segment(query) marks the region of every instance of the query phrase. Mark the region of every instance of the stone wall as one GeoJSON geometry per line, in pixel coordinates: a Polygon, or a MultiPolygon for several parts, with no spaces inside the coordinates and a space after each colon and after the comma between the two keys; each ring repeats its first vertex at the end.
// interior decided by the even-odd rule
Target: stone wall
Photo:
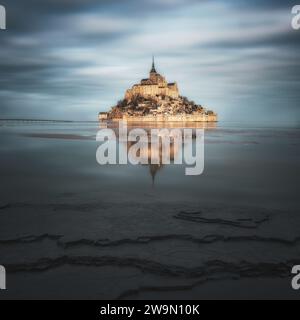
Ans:
{"type": "Polygon", "coordinates": [[[132,99],[135,95],[140,95],[144,97],[148,97],[159,95],[164,95],[169,96],[173,98],[177,98],[179,97],[179,93],[176,85],[165,86],[161,86],[154,84],[153,85],[149,84],[147,85],[136,85],[131,88],[131,89],[127,90],[125,95],[125,99],[128,100],[132,99]]]}
{"type": "Polygon", "coordinates": [[[125,120],[128,122],[155,122],[157,121],[162,122],[166,121],[167,122],[178,122],[176,121],[185,122],[217,122],[217,115],[215,114],[208,114],[210,115],[204,114],[198,114],[196,115],[159,115],[155,116],[151,115],[141,116],[123,116],[123,120],[125,120]]]}

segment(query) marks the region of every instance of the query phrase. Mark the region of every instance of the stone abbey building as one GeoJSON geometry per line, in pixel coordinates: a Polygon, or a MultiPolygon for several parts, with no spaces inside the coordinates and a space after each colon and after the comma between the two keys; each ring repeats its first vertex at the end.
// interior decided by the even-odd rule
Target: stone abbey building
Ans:
{"type": "Polygon", "coordinates": [[[150,71],[149,78],[143,79],[141,80],[140,84],[135,84],[132,88],[127,90],[125,96],[125,100],[131,100],[135,96],[139,95],[145,97],[145,98],[158,95],[164,96],[168,96],[174,98],[179,98],[179,93],[178,88],[176,83],[168,83],[164,77],[158,73],[155,68],[154,58],[153,56],[152,67],[150,71]]]}

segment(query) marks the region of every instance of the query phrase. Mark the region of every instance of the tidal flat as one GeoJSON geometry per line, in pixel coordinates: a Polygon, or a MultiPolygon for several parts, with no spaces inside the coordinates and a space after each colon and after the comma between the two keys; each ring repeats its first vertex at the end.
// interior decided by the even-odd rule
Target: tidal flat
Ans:
{"type": "Polygon", "coordinates": [[[298,188],[300,168],[300,128],[288,126],[259,125],[221,122],[205,129],[205,162],[203,175],[185,176],[185,166],[172,164],[155,167],[148,165],[99,165],[96,160],[98,122],[17,121],[0,121],[0,262],[7,270],[7,290],[0,292],[0,299],[69,299],[210,299],[299,298],[299,293],[291,288],[291,270],[293,265],[300,264],[300,201],[298,188]]]}

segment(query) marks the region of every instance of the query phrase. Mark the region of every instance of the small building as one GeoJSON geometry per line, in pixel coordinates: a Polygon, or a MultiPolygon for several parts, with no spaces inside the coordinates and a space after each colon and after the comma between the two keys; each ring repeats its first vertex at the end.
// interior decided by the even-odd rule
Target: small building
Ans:
{"type": "Polygon", "coordinates": [[[108,119],[108,115],[107,112],[99,112],[98,117],[98,118],[100,121],[107,120],[108,119]]]}

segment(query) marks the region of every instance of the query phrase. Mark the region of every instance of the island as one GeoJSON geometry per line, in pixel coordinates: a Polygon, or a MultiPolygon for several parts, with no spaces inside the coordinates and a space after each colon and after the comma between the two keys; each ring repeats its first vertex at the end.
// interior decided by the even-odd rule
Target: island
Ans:
{"type": "Polygon", "coordinates": [[[178,121],[211,122],[217,122],[217,114],[212,111],[207,109],[200,105],[179,94],[179,90],[176,82],[168,83],[165,78],[156,71],[154,58],[153,56],[152,67],[150,71],[149,78],[142,79],[139,84],[136,84],[126,91],[125,96],[123,100],[118,101],[117,105],[113,106],[109,112],[100,112],[98,117],[100,121],[113,120],[124,120],[134,122],[148,121],[152,122],[159,121],[178,121]]]}

